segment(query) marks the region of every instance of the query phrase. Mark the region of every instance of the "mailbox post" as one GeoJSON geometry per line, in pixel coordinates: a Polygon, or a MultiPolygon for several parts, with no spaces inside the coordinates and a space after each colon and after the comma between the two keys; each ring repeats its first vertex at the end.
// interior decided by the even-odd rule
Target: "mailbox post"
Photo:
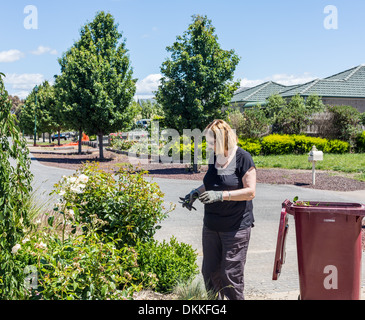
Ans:
{"type": "Polygon", "coordinates": [[[323,161],[323,153],[322,151],[318,151],[315,145],[314,145],[309,153],[308,161],[311,162],[312,162],[312,184],[315,185],[315,165],[317,161],[323,161]]]}

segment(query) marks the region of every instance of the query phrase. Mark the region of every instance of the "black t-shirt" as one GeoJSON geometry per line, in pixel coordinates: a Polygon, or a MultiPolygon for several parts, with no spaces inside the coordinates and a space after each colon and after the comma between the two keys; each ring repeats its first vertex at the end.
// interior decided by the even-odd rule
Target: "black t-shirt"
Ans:
{"type": "MultiPolygon", "coordinates": [[[[253,226],[254,219],[253,214],[253,206],[252,201],[224,201],[204,205],[204,222],[205,226],[212,230],[223,232],[233,231],[253,226]]],[[[214,190],[215,191],[227,191],[241,189],[243,188],[242,178],[251,167],[255,167],[251,154],[239,147],[238,148],[235,156],[225,169],[215,169],[216,156],[213,152],[214,161],[209,162],[208,170],[203,180],[206,191],[214,190]]]]}

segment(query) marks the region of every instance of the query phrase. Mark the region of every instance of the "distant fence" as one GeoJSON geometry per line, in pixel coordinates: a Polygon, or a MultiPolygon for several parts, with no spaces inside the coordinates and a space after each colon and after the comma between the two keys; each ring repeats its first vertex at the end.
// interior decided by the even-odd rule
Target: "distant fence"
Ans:
{"type": "MultiPolygon", "coordinates": [[[[307,126],[307,128],[304,133],[311,136],[317,136],[324,135],[324,136],[328,135],[331,131],[333,127],[332,128],[331,122],[332,114],[328,112],[323,112],[325,113],[318,113],[314,114],[311,118],[312,123],[311,124],[307,126]]],[[[362,126],[362,130],[365,130],[365,126],[363,124],[362,126]]]]}

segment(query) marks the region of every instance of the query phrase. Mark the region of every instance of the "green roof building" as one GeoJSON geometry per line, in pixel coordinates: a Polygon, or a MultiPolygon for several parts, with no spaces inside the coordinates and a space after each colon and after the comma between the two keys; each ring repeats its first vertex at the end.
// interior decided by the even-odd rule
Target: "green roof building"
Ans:
{"type": "Polygon", "coordinates": [[[268,97],[273,94],[279,94],[284,98],[290,98],[298,94],[305,98],[311,95],[317,95],[322,98],[323,103],[327,105],[351,105],[361,112],[365,112],[365,65],[358,66],[323,79],[317,79],[304,84],[292,86],[286,86],[273,82],[266,82],[252,88],[247,88],[236,91],[231,101],[233,105],[245,108],[259,104],[263,105],[268,97]]]}

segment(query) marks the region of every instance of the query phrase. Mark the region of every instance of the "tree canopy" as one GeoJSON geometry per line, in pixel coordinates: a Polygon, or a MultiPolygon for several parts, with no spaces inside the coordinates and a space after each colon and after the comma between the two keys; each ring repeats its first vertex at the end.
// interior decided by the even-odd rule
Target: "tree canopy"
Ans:
{"type": "MultiPolygon", "coordinates": [[[[125,38],[121,42],[122,35],[119,31],[112,15],[101,11],[96,16],[93,21],[83,26],[80,33],[80,39],[58,60],[61,67],[61,75],[56,78],[56,89],[62,106],[65,121],[73,128],[82,129],[89,135],[97,134],[101,143],[103,135],[119,130],[131,122],[133,115],[129,110],[136,89],[135,85],[136,81],[133,77],[133,72],[127,52],[125,38]]],[[[103,158],[103,147],[100,143],[100,158],[103,158]]]]}
{"type": "Polygon", "coordinates": [[[162,105],[165,113],[167,126],[178,130],[181,134],[183,129],[203,129],[210,121],[221,116],[221,107],[230,105],[231,97],[240,84],[233,81],[234,72],[240,58],[235,54],[234,50],[223,50],[220,45],[212,22],[205,16],[193,15],[192,22],[182,36],[178,36],[172,46],[167,47],[167,51],[171,53],[171,57],[164,61],[161,68],[162,78],[156,96],[157,101],[162,105]]]}
{"type": "Polygon", "coordinates": [[[54,131],[56,131],[62,122],[59,115],[58,110],[56,110],[56,100],[55,96],[54,87],[50,85],[48,81],[44,81],[38,88],[37,97],[37,106],[35,103],[35,90],[33,89],[26,99],[21,109],[19,116],[19,126],[25,133],[29,134],[34,132],[35,118],[35,114],[37,117],[37,133],[51,133],[54,131]]]}

